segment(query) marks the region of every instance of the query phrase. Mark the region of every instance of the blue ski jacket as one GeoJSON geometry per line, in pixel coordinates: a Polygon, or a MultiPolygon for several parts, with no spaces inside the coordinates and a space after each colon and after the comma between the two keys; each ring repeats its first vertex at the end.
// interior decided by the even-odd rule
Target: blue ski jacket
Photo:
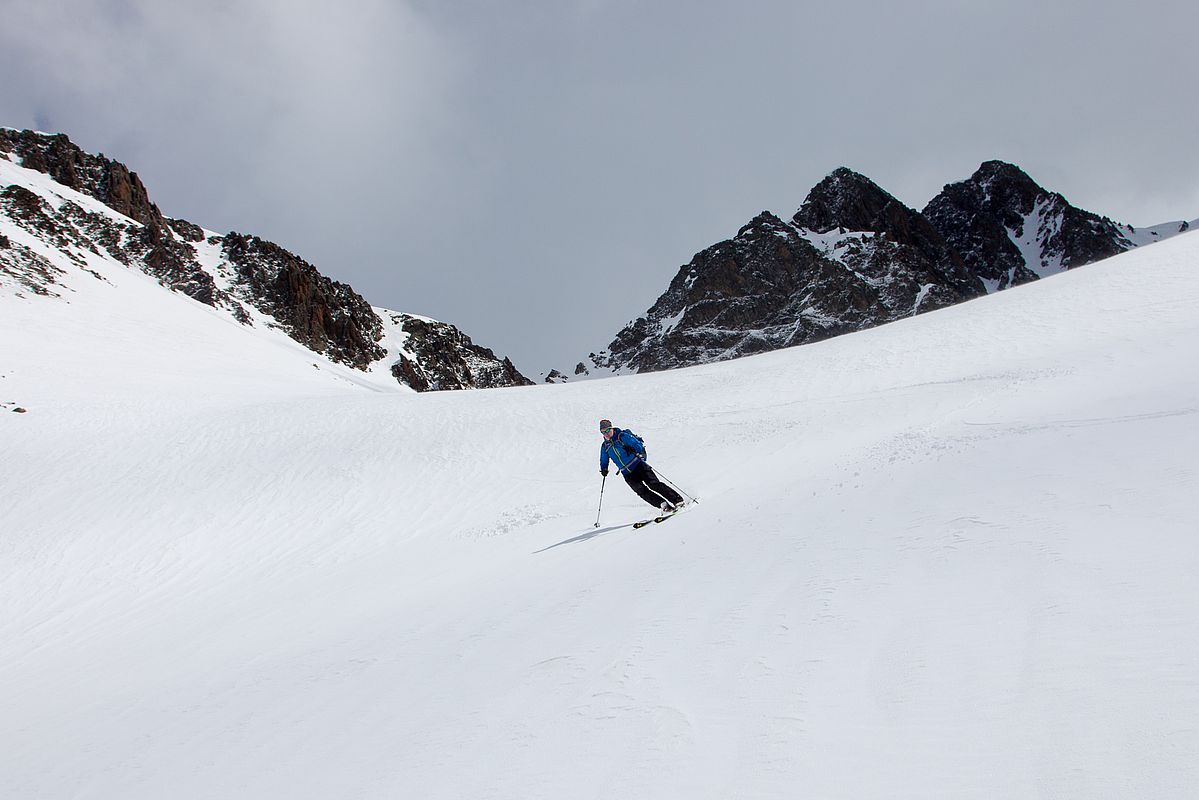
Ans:
{"type": "Polygon", "coordinates": [[[642,444],[635,438],[622,429],[614,428],[612,437],[603,441],[600,448],[600,472],[607,471],[610,460],[614,462],[621,473],[626,475],[641,464],[645,463],[645,450],[642,444]]]}

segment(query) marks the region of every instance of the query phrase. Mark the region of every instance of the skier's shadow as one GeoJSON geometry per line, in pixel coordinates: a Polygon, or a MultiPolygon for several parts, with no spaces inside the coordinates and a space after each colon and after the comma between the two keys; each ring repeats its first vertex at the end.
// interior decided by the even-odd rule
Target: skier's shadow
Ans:
{"type": "Polygon", "coordinates": [[[540,553],[559,546],[586,541],[605,534],[618,530],[632,527],[632,523],[627,523],[590,531],[546,547],[534,552],[534,554],[540,553]]]}

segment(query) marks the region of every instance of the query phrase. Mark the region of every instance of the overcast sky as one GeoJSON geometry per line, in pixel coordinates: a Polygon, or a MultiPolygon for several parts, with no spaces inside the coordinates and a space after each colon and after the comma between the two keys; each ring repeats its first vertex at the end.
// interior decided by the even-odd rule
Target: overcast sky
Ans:
{"type": "Polygon", "coordinates": [[[221,232],[235,230],[275,240],[379,305],[450,321],[533,377],[552,367],[567,369],[649,307],[692,254],[730,235],[761,210],[792,214],[813,184],[839,164],[857,169],[915,208],[992,157],[1012,161],[1077,205],[1135,225],[1199,216],[1198,3],[1025,0],[980,2],[902,2],[898,0],[689,2],[436,0],[257,0],[176,3],[159,0],[0,0],[0,125],[66,133],[85,149],[121,160],[141,175],[163,212],[221,232]]]}

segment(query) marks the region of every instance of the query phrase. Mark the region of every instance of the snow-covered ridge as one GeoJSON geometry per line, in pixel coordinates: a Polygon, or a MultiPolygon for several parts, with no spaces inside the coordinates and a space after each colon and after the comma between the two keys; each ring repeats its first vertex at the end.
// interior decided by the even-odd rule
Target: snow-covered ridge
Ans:
{"type": "MultiPolygon", "coordinates": [[[[475,344],[453,325],[389,311],[386,321],[350,287],[324,277],[314,266],[270,242],[237,233],[219,234],[185,221],[167,218],[154,206],[136,174],[106,158],[83,153],[65,137],[4,130],[0,136],[0,260],[0,290],[16,301],[46,302],[75,294],[80,315],[79,271],[112,284],[111,272],[134,269],[154,277],[162,286],[202,304],[267,338],[285,336],[301,344],[322,362],[345,365],[379,379],[360,379],[379,388],[456,389],[528,384],[510,362],[475,344]],[[389,350],[383,342],[408,341],[407,350],[389,350]],[[401,338],[387,331],[397,326],[408,329],[401,338]]],[[[86,294],[100,315],[110,297],[86,294]]]]}

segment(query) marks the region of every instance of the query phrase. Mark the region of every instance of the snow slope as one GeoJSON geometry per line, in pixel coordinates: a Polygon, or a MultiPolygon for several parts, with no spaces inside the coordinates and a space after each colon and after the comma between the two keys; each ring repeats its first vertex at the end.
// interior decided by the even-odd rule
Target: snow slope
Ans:
{"type": "Polygon", "coordinates": [[[1159,242],[1183,232],[1192,231],[1199,226],[1199,219],[1186,221],[1182,220],[1168,222],[1140,228],[1125,226],[1125,235],[1136,247],[1159,242]]]}
{"type": "Polygon", "coordinates": [[[0,788],[12,798],[317,798],[1192,797],[1199,782],[1199,470],[1199,236],[1188,235],[976,301],[815,345],[691,369],[567,385],[423,395],[367,392],[311,368],[301,376],[255,349],[244,370],[205,354],[222,343],[216,332],[188,347],[115,356],[112,370],[80,364],[122,344],[70,346],[106,332],[45,328],[3,306],[0,401],[28,406],[28,414],[0,413],[0,788]],[[604,415],[645,435],[653,464],[703,502],[667,524],[631,531],[647,507],[610,477],[596,529],[598,419],[604,415]]]}

